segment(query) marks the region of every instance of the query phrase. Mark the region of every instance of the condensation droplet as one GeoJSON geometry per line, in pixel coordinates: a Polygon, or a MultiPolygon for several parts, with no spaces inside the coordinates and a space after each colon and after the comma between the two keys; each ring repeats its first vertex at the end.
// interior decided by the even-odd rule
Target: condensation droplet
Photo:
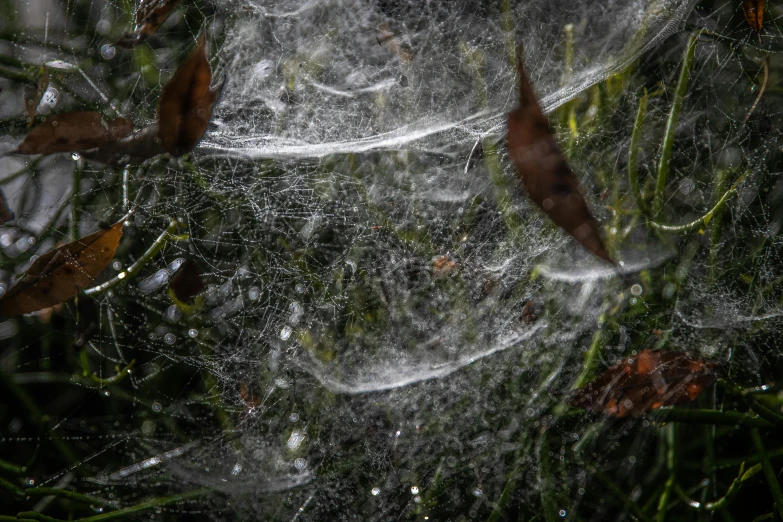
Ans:
{"type": "Polygon", "coordinates": [[[291,422],[297,422],[299,419],[299,415],[296,413],[292,413],[291,415],[290,413],[289,420],[291,422]]]}
{"type": "Polygon", "coordinates": [[[252,287],[248,289],[248,297],[249,299],[254,301],[259,299],[261,294],[261,290],[257,287],[252,287]]]}
{"type": "Polygon", "coordinates": [[[638,301],[637,298],[634,297],[630,299],[630,303],[631,305],[635,305],[637,302],[638,301]]]}
{"type": "Polygon", "coordinates": [[[483,492],[480,487],[479,489],[478,487],[472,491],[473,495],[477,497],[481,497],[483,494],[483,492]]]}
{"type": "Polygon", "coordinates": [[[418,495],[419,491],[419,488],[416,486],[412,486],[410,490],[412,495],[418,495]]]}
{"type": "Polygon", "coordinates": [[[36,485],[35,484],[35,480],[32,478],[26,478],[24,482],[28,487],[36,485]]]}
{"type": "Polygon", "coordinates": [[[305,287],[303,284],[299,283],[298,283],[295,288],[298,294],[299,293],[304,293],[305,289],[305,287]]]}
{"type": "Polygon", "coordinates": [[[566,510],[562,509],[558,511],[558,513],[561,518],[564,518],[566,515],[567,514],[566,510]]]}
{"type": "Polygon", "coordinates": [[[116,260],[112,263],[112,268],[117,271],[121,270],[123,265],[122,264],[120,261],[116,260]]]}
{"type": "Polygon", "coordinates": [[[374,487],[373,489],[372,487],[371,493],[374,497],[375,496],[379,495],[381,491],[380,488],[376,487],[374,487]]]}
{"type": "Polygon", "coordinates": [[[108,34],[111,29],[111,23],[107,19],[102,19],[97,22],[95,29],[97,33],[103,35],[108,34]]]}
{"type": "MultiPolygon", "coordinates": [[[[170,321],[175,322],[179,321],[182,318],[183,314],[182,310],[176,305],[172,305],[167,309],[166,316],[170,321]]],[[[169,334],[170,336],[174,334],[169,334]]],[[[168,335],[166,336],[168,339],[168,335]]]]}
{"type": "Polygon", "coordinates": [[[241,471],[243,469],[241,465],[242,464],[236,463],[238,464],[235,464],[232,470],[232,475],[238,475],[241,471]]]}
{"type": "Polygon", "coordinates": [[[173,333],[169,333],[165,335],[164,340],[167,344],[172,345],[176,342],[176,337],[173,333]]]}
{"type": "Polygon", "coordinates": [[[287,326],[283,327],[280,333],[280,339],[284,341],[288,340],[290,337],[292,333],[292,329],[290,326],[287,326]]]}
{"type": "Polygon", "coordinates": [[[633,284],[630,290],[632,295],[636,296],[640,296],[641,295],[643,290],[641,285],[637,284],[633,284]]]}
{"type": "Polygon", "coordinates": [[[302,470],[306,468],[307,466],[307,461],[303,458],[297,458],[294,463],[294,465],[298,470],[302,470]]]}
{"type": "Polygon", "coordinates": [[[116,50],[114,46],[110,44],[105,44],[101,47],[100,52],[101,56],[106,60],[110,60],[116,55],[116,50]]]}
{"type": "Polygon", "coordinates": [[[75,161],[77,161],[81,159],[81,157],[79,153],[73,152],[71,155],[72,159],[75,161]]]}
{"type": "Polygon", "coordinates": [[[159,413],[161,410],[162,412],[162,406],[160,403],[156,402],[155,401],[152,405],[152,410],[157,413],[159,413]]]}
{"type": "Polygon", "coordinates": [[[103,395],[107,397],[110,396],[110,391],[106,388],[104,388],[101,392],[103,395]]]}
{"type": "Polygon", "coordinates": [[[299,448],[304,441],[305,437],[304,433],[300,432],[301,431],[293,430],[286,444],[288,448],[294,450],[299,448]]]}
{"type": "Polygon", "coordinates": [[[188,335],[192,338],[196,338],[198,335],[198,331],[195,329],[191,329],[188,331],[188,335]]]}

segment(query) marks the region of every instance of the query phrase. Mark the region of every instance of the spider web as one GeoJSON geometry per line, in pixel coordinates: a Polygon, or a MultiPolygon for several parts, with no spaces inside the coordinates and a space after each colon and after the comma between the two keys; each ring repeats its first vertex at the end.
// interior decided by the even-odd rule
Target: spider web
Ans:
{"type": "MultiPolygon", "coordinates": [[[[53,111],[73,110],[87,105],[134,119],[138,127],[153,122],[160,89],[188,52],[202,24],[209,28],[215,76],[228,79],[208,132],[191,158],[156,158],[137,168],[111,170],[69,155],[47,157],[2,187],[19,219],[0,231],[4,281],[24,271],[32,258],[72,236],[73,171],[79,171],[80,236],[138,206],[105,279],[124,273],[175,218],[189,239],[170,242],[147,262],[140,274],[96,297],[98,327],[84,348],[92,373],[104,380],[136,361],[121,385],[71,378],[81,394],[59,406],[55,432],[84,455],[76,466],[29,476],[37,484],[72,488],[121,507],[203,486],[222,493],[158,509],[163,517],[297,519],[488,518],[513,476],[520,485],[510,503],[523,506],[539,501],[547,465],[558,469],[552,486],[560,516],[581,510],[598,520],[605,507],[585,497],[591,466],[642,489],[641,465],[654,430],[647,420],[622,429],[583,418],[560,421],[553,408],[581,372],[584,353],[604,327],[602,365],[660,341],[738,363],[730,370],[743,382],[763,385],[778,316],[780,184],[767,166],[775,149],[752,136],[776,134],[774,95],[767,94],[747,119],[760,85],[760,50],[780,46],[776,18],[759,43],[747,37],[735,4],[694,6],[694,0],[422,2],[300,0],[196,5],[185,2],[147,43],[130,52],[107,47],[129,28],[125,2],[77,5],[43,2],[16,21],[28,28],[9,52],[33,64],[57,60],[78,66],[52,82],[53,111]],[[527,71],[560,132],[559,137],[621,262],[622,278],[583,252],[527,203],[503,150],[504,116],[516,103],[515,55],[522,43],[527,71]],[[703,215],[717,199],[716,173],[722,172],[724,191],[745,171],[748,179],[720,217],[722,237],[703,226],[689,234],[660,237],[623,209],[634,208],[624,170],[633,120],[644,87],[653,92],[642,141],[639,173],[650,190],[687,33],[679,32],[688,16],[691,25],[709,28],[722,37],[702,36],[678,129],[662,222],[680,225],[703,215]],[[196,260],[207,288],[196,312],[181,309],[166,293],[169,279],[186,257],[196,260]],[[97,406],[110,397],[122,404],[113,417],[97,406]],[[618,325],[606,320],[618,306],[626,311],[618,325]],[[676,33],[664,54],[651,50],[676,33]],[[580,130],[569,131],[569,110],[575,113],[580,130]],[[565,468],[566,457],[590,466],[565,468]],[[757,292],[735,282],[752,279],[757,292]]],[[[45,315],[0,323],[0,336],[11,343],[2,356],[3,368],[19,386],[50,385],[80,367],[73,350],[50,348],[71,343],[61,323],[45,315]]],[[[20,419],[0,442],[10,455],[38,430],[20,419]]],[[[8,174],[29,168],[31,159],[6,155],[0,163],[8,174]]],[[[21,89],[1,108],[4,119],[20,116],[21,89]]],[[[12,150],[21,134],[4,137],[5,150],[12,150]]],[[[59,311],[74,324],[75,306],[59,311]]]]}

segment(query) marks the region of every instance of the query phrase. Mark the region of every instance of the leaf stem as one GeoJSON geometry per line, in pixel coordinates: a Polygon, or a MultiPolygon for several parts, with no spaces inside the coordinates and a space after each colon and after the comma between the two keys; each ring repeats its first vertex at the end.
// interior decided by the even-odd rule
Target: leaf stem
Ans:
{"type": "Polygon", "coordinates": [[[706,424],[729,425],[738,426],[742,425],[755,428],[762,427],[771,427],[770,423],[761,418],[734,411],[700,410],[680,408],[653,410],[649,415],[655,420],[661,422],[680,422],[694,424],[706,424]]]}
{"type": "Polygon", "coordinates": [[[665,232],[688,232],[703,224],[708,224],[716,214],[720,212],[732,196],[737,193],[737,188],[749,173],[749,171],[741,175],[730,189],[724,193],[712,209],[702,216],[688,223],[680,225],[665,225],[652,220],[648,221],[649,225],[658,230],[665,232]]]}
{"type": "Polygon", "coordinates": [[[179,241],[187,239],[187,235],[176,235],[174,233],[181,223],[177,220],[170,217],[170,222],[168,226],[141,257],[127,269],[108,281],[85,290],[84,295],[91,296],[97,295],[118,285],[123,282],[132,278],[136,275],[166,246],[169,241],[179,241]]]}
{"type": "Polygon", "coordinates": [[[680,72],[669,117],[667,121],[658,168],[652,211],[653,216],[657,216],[663,208],[664,194],[668,179],[674,141],[684,98],[694,62],[696,43],[702,31],[698,30],[693,33],[689,39],[680,72]]]}
{"type": "Polygon", "coordinates": [[[772,467],[759,433],[755,427],[751,432],[751,437],[759,457],[762,468],[765,475],[779,514],[783,519],[783,494],[775,472],[772,467]]]}
{"type": "Polygon", "coordinates": [[[645,94],[641,97],[637,113],[632,132],[628,155],[628,175],[630,188],[637,205],[642,212],[648,213],[649,209],[644,200],[638,178],[638,153],[640,148],[640,144],[643,124],[646,116],[649,96],[645,88],[645,94]]]}

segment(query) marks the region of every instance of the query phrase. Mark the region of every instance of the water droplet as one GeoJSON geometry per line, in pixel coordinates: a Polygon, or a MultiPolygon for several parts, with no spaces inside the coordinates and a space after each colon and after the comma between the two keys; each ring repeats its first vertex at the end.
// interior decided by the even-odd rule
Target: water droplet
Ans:
{"type": "Polygon", "coordinates": [[[198,331],[195,329],[191,329],[188,331],[188,335],[192,338],[196,338],[198,335],[198,331]]]}
{"type": "Polygon", "coordinates": [[[97,513],[101,513],[103,512],[103,508],[99,506],[95,506],[91,505],[90,507],[93,511],[97,513]]]}
{"type": "Polygon", "coordinates": [[[236,463],[238,464],[235,464],[232,470],[232,475],[238,475],[241,471],[243,469],[241,465],[242,464],[236,463]]]}
{"type": "Polygon", "coordinates": [[[162,410],[162,406],[160,403],[156,402],[155,401],[152,405],[152,410],[157,413],[161,412],[162,410]]]}
{"type": "Polygon", "coordinates": [[[122,268],[122,264],[120,261],[116,260],[112,263],[112,268],[117,271],[121,270],[122,268]]]}
{"type": "Polygon", "coordinates": [[[30,245],[34,245],[36,242],[36,238],[31,236],[32,237],[28,237],[27,241],[30,245]]]}
{"type": "Polygon", "coordinates": [[[104,388],[101,393],[105,396],[107,397],[110,396],[110,391],[106,388],[104,388]]]}
{"type": "Polygon", "coordinates": [[[299,448],[304,441],[305,437],[304,433],[297,430],[293,430],[286,444],[288,448],[294,450],[299,448]]]}
{"type": "Polygon", "coordinates": [[[120,272],[117,276],[118,279],[123,279],[125,278],[127,274],[124,272],[120,272]]]}
{"type": "Polygon", "coordinates": [[[305,287],[302,283],[298,283],[295,288],[297,293],[299,293],[301,294],[305,292],[305,287]]]}
{"type": "Polygon", "coordinates": [[[30,487],[35,485],[35,480],[32,478],[26,478],[25,481],[24,480],[26,486],[30,487]]]}
{"type": "Polygon", "coordinates": [[[76,161],[80,160],[81,158],[80,154],[73,152],[71,155],[73,160],[76,161]]]}
{"type": "Polygon", "coordinates": [[[566,515],[567,514],[566,510],[562,509],[558,511],[558,513],[561,518],[564,518],[566,515]]]}
{"type": "Polygon", "coordinates": [[[249,299],[254,301],[259,299],[261,294],[261,290],[257,287],[251,287],[248,291],[248,297],[249,299]]]}
{"type": "Polygon", "coordinates": [[[633,284],[630,290],[632,295],[636,296],[640,296],[641,295],[643,290],[641,285],[637,284],[633,284]]]}
{"type": "Polygon", "coordinates": [[[111,23],[108,21],[110,20],[102,19],[97,22],[96,27],[96,32],[99,34],[104,35],[109,33],[111,29],[111,23]]]}
{"type": "Polygon", "coordinates": [[[7,289],[7,287],[5,283],[0,283],[0,297],[1,297],[6,293],[7,289]]]}
{"type": "Polygon", "coordinates": [[[472,494],[477,497],[481,497],[483,494],[483,492],[480,487],[479,489],[478,487],[473,489],[472,494]]]}
{"type": "MultiPolygon", "coordinates": [[[[167,310],[166,315],[169,320],[173,322],[178,322],[182,318],[183,314],[182,310],[176,305],[171,305],[167,310]]],[[[173,334],[168,334],[171,335],[173,334]]]]}
{"type": "MultiPolygon", "coordinates": [[[[50,85],[44,93],[38,106],[38,111],[42,114],[46,114],[50,112],[57,104],[60,98],[59,91],[50,85]]],[[[54,125],[57,122],[55,121],[51,123],[54,125]]]]}
{"type": "Polygon", "coordinates": [[[372,487],[371,493],[374,497],[375,496],[379,495],[381,491],[380,488],[376,487],[374,487],[373,489],[372,487]]]}
{"type": "Polygon", "coordinates": [[[106,60],[110,60],[116,55],[116,50],[114,46],[110,44],[105,44],[101,47],[100,52],[101,56],[106,60]]]}
{"type": "Polygon", "coordinates": [[[463,207],[459,207],[457,210],[457,213],[460,214],[460,215],[464,213],[464,209],[463,207]]]}
{"type": "Polygon", "coordinates": [[[302,470],[306,468],[307,466],[307,461],[303,458],[297,458],[294,463],[294,465],[298,470],[302,470]]]}
{"type": "Polygon", "coordinates": [[[412,486],[410,490],[412,495],[418,495],[419,491],[419,488],[416,486],[412,486]]]}
{"type": "Polygon", "coordinates": [[[296,413],[292,413],[291,415],[290,413],[289,420],[291,422],[297,422],[299,419],[299,415],[296,413]]]}
{"type": "Polygon", "coordinates": [[[287,326],[283,327],[280,333],[280,339],[284,341],[288,340],[290,337],[292,333],[292,329],[290,326],[287,326]]]}
{"type": "Polygon", "coordinates": [[[173,333],[169,333],[165,335],[164,340],[167,344],[172,345],[176,342],[177,338],[176,337],[173,333]]]}
{"type": "Polygon", "coordinates": [[[634,297],[630,299],[630,303],[631,305],[635,305],[637,302],[637,298],[634,297]]]}

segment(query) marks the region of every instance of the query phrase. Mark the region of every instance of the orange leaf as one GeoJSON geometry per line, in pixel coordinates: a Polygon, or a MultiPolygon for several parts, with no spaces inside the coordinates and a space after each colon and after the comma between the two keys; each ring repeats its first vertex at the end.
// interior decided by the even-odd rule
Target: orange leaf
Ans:
{"type": "Polygon", "coordinates": [[[635,356],[629,357],[611,367],[592,382],[572,393],[565,402],[569,405],[621,418],[630,415],[639,415],[651,409],[692,401],[716,380],[715,364],[691,357],[687,353],[657,350],[644,350],[635,356]]]}
{"type": "Polygon", "coordinates": [[[608,262],[613,262],[604,246],[597,223],[590,213],[575,177],[555,140],[547,118],[541,110],[529,80],[525,72],[520,52],[518,67],[520,79],[520,105],[508,115],[508,148],[513,162],[531,199],[559,226],[574,237],[587,249],[608,262]]]}
{"type": "Polygon", "coordinates": [[[131,48],[140,43],[148,37],[154,35],[159,28],[179,4],[181,0],[140,0],[135,16],[135,25],[133,34],[127,34],[117,42],[117,45],[124,48],[131,48]]]}
{"type": "Polygon", "coordinates": [[[187,59],[179,68],[163,89],[158,110],[159,130],[163,148],[172,155],[176,157],[192,150],[206,131],[214,105],[218,99],[219,88],[210,89],[212,75],[206,52],[206,37],[203,30],[197,40],[196,46],[187,59]]]}
{"type": "Polygon", "coordinates": [[[0,298],[0,316],[11,316],[30,313],[59,304],[77,295],[79,291],[91,285],[94,280],[112,259],[123,233],[124,219],[115,224],[75,241],[61,246],[41,256],[33,262],[23,277],[0,298]]]}
{"type": "Polygon", "coordinates": [[[117,140],[131,133],[133,129],[132,123],[128,120],[121,117],[105,122],[99,112],[72,112],[56,115],[48,118],[30,131],[16,151],[22,154],[50,154],[60,152],[69,152],[80,151],[95,148],[117,140]]]}
{"type": "Polygon", "coordinates": [[[761,31],[765,6],[765,0],[743,0],[742,5],[745,17],[752,30],[757,33],[761,31]]]}

